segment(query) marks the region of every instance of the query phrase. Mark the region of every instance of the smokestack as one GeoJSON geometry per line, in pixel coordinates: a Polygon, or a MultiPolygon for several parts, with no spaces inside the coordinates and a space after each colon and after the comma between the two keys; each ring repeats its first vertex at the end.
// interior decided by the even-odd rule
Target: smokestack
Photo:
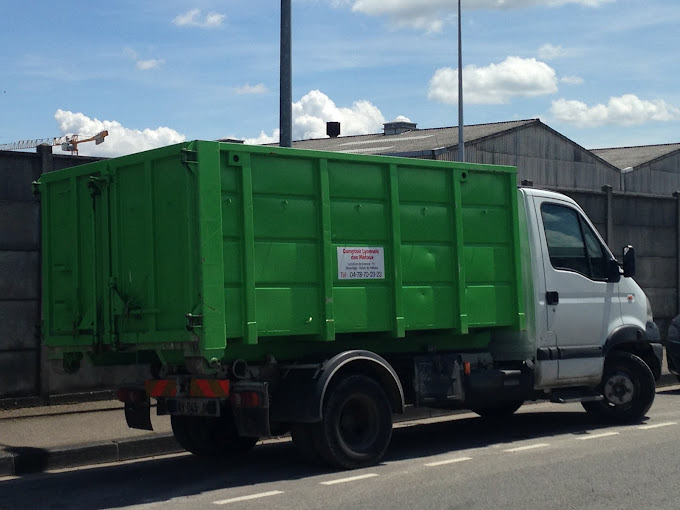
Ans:
{"type": "Polygon", "coordinates": [[[327,128],[326,132],[329,137],[332,138],[337,138],[340,134],[340,122],[327,122],[327,128]]]}

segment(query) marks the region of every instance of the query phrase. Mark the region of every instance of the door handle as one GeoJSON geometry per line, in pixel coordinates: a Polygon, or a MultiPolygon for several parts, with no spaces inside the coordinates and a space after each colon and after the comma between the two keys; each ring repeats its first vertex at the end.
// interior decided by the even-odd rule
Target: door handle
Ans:
{"type": "Polygon", "coordinates": [[[555,305],[559,303],[559,296],[558,292],[554,291],[549,291],[547,292],[546,293],[546,301],[548,305],[555,305]]]}

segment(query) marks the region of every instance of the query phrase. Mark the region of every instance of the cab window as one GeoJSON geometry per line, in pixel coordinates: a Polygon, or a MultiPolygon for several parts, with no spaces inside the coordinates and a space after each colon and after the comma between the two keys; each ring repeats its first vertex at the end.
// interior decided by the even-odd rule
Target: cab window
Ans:
{"type": "Polygon", "coordinates": [[[605,280],[608,255],[606,250],[593,230],[579,213],[572,208],[555,204],[545,203],[541,208],[543,222],[551,265],[556,269],[573,271],[595,280],[605,280]]]}

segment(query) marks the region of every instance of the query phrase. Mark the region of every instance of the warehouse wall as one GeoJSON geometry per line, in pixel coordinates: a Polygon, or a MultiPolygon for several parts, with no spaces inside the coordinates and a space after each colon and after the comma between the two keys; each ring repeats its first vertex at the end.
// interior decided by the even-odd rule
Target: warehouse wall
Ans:
{"type": "Polygon", "coordinates": [[[624,174],[625,186],[626,191],[659,195],[665,195],[669,196],[676,191],[680,191],[680,151],[668,156],[656,160],[645,165],[641,165],[632,172],[624,174]]]}
{"type": "MultiPolygon", "coordinates": [[[[599,190],[605,185],[610,185],[615,190],[621,190],[622,181],[619,170],[575,143],[544,125],[534,125],[504,132],[498,135],[466,143],[465,151],[466,161],[487,164],[509,165],[518,167],[518,184],[525,180],[533,181],[534,186],[552,189],[580,189],[599,190]]],[[[456,161],[459,154],[455,151],[441,154],[436,159],[456,161]]]]}

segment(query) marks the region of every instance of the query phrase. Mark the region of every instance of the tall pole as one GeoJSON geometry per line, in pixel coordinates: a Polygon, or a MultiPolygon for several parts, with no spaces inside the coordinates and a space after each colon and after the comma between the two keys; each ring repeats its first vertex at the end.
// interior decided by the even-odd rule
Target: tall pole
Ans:
{"type": "Polygon", "coordinates": [[[280,55],[280,141],[279,145],[282,147],[292,147],[292,66],[291,35],[292,31],[291,24],[291,0],[281,0],[280,55]]]}
{"type": "Polygon", "coordinates": [[[463,90],[462,55],[462,45],[461,22],[461,0],[458,0],[458,136],[458,143],[459,161],[464,162],[465,160],[464,134],[463,107],[463,90]]]}

